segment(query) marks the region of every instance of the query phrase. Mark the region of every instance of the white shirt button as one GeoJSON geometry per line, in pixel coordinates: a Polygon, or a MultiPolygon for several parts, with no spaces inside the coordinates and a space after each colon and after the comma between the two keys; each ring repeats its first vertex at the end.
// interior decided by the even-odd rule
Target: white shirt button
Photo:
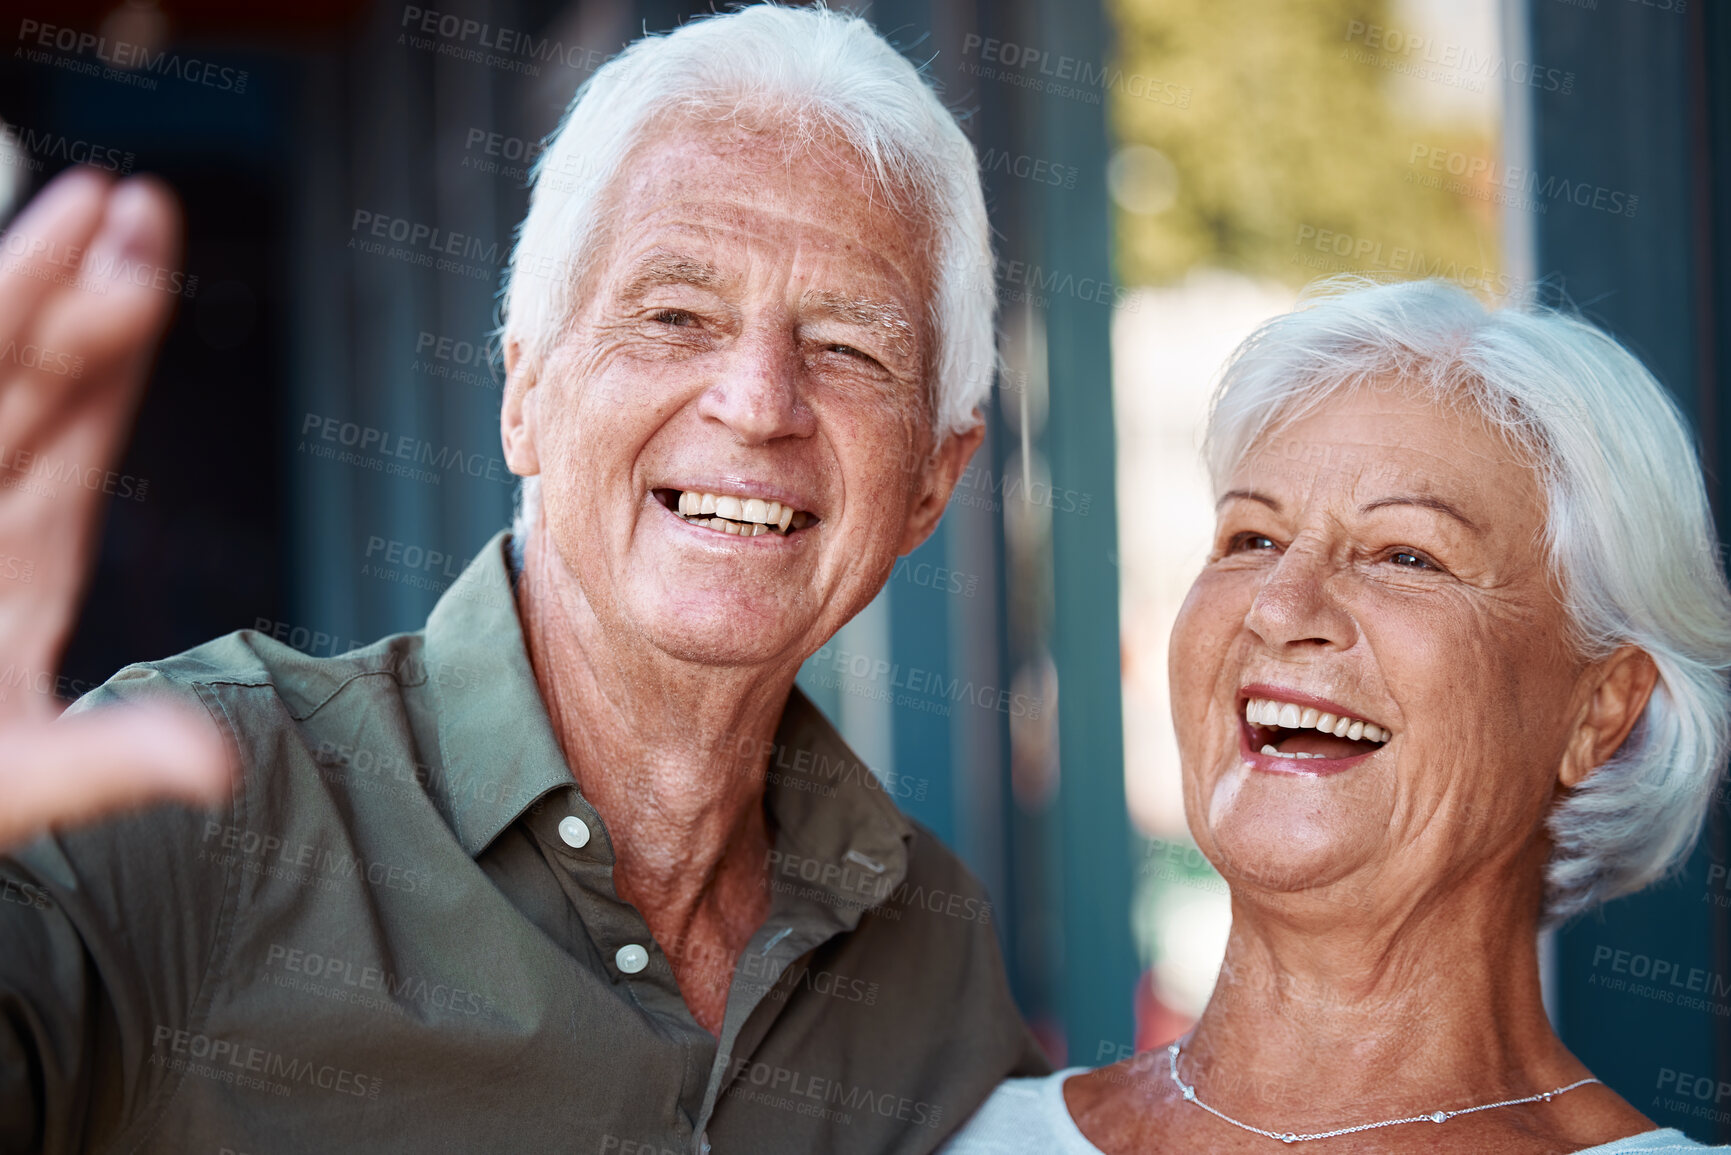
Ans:
{"type": "Polygon", "coordinates": [[[560,821],[558,831],[563,841],[573,848],[583,848],[590,839],[590,831],[587,825],[579,818],[575,816],[568,816],[560,821]]]}
{"type": "Polygon", "coordinates": [[[621,972],[628,974],[635,974],[643,970],[648,964],[648,953],[645,948],[637,944],[628,944],[618,949],[615,957],[616,965],[621,972]]]}

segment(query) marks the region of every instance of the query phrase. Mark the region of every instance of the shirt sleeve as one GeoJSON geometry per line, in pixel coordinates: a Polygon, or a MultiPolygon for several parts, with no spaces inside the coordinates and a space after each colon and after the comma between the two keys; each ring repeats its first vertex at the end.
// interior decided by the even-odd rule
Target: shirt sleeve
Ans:
{"type": "MultiPolygon", "coordinates": [[[[223,831],[238,825],[232,815],[163,804],[86,827],[53,833],[0,860],[0,1155],[79,1152],[101,1145],[132,1127],[148,1127],[150,1113],[171,1093],[176,1079],[161,1062],[175,1030],[194,1029],[209,998],[207,986],[232,898],[229,868],[215,852],[223,831]]],[[[200,690],[153,670],[135,666],[77,702],[75,711],[167,694],[188,702],[200,702],[200,690]]],[[[211,700],[205,704],[223,724],[223,710],[211,700]]]]}

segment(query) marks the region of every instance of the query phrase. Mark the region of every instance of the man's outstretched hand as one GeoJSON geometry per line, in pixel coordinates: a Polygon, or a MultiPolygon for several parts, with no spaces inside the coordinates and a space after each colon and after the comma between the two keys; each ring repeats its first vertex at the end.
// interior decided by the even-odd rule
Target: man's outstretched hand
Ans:
{"type": "Polygon", "coordinates": [[[156,347],[172,313],[175,296],[161,288],[180,257],[180,220],[173,196],[147,177],[115,182],[92,169],[65,172],[39,194],[0,239],[0,658],[16,673],[0,691],[0,849],[55,827],[166,796],[213,802],[225,794],[231,774],[229,754],[209,717],[163,706],[91,711],[55,724],[59,706],[50,689],[73,627],[98,546],[105,498],[102,479],[119,461],[156,347]]]}

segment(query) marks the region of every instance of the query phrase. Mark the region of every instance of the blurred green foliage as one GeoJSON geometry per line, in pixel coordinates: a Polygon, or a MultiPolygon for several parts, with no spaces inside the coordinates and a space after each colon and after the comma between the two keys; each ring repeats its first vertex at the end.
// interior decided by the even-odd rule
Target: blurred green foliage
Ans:
{"type": "MultiPolygon", "coordinates": [[[[1111,86],[1109,112],[1119,145],[1148,145],[1171,162],[1133,150],[1117,163],[1141,160],[1143,205],[1158,211],[1134,213],[1115,206],[1118,276],[1125,285],[1171,283],[1198,266],[1220,266],[1297,285],[1333,272],[1361,271],[1398,276],[1441,275],[1470,284],[1495,275],[1501,263],[1495,189],[1482,177],[1464,193],[1421,183],[1427,178],[1446,184],[1454,178],[1423,163],[1436,155],[1497,160],[1491,127],[1464,119],[1441,123],[1399,106],[1394,69],[1412,66],[1412,55],[1393,54],[1367,29],[1400,23],[1387,0],[1106,0],[1118,33],[1118,66],[1129,81],[1111,86]]],[[[1475,73],[1456,69],[1455,81],[1479,82],[1475,73]]]]}

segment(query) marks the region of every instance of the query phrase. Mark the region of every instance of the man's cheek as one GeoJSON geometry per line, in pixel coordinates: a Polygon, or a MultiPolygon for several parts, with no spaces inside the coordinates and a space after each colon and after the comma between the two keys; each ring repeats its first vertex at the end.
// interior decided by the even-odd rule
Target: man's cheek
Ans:
{"type": "Polygon", "coordinates": [[[717,374],[726,368],[707,363],[703,358],[687,355],[672,355],[670,350],[655,344],[608,342],[568,370],[572,381],[572,404],[583,413],[586,422],[628,426],[663,420],[684,406],[695,404],[705,389],[715,384],[717,374]]]}

